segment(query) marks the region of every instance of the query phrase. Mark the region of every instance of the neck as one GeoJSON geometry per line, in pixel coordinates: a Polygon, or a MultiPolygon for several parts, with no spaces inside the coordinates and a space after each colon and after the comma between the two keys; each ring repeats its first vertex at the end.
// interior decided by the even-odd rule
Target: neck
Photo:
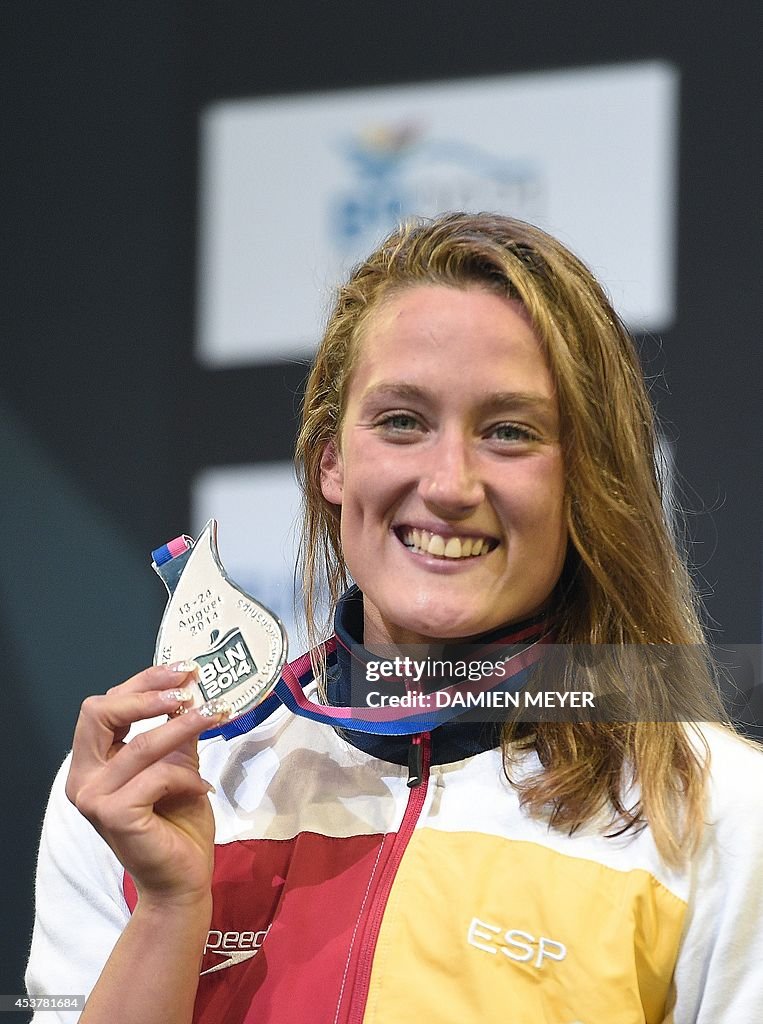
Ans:
{"type": "Polygon", "coordinates": [[[376,609],[364,603],[363,612],[363,646],[371,653],[381,653],[388,657],[390,648],[404,648],[410,646],[443,647],[450,646],[462,646],[480,642],[487,636],[502,636],[520,630],[529,623],[543,619],[548,610],[546,606],[534,610],[518,619],[478,633],[466,636],[440,636],[426,635],[406,629],[384,619],[376,609]]]}
{"type": "Polygon", "coordinates": [[[512,634],[532,634],[546,631],[544,625],[547,619],[544,608],[518,621],[500,625],[489,632],[463,637],[436,637],[401,631],[395,625],[391,629],[372,612],[370,616],[362,592],[354,585],[340,600],[335,613],[335,628],[340,645],[349,647],[353,645],[366,651],[369,655],[387,657],[396,652],[392,649],[410,645],[420,645],[428,648],[435,647],[457,649],[472,645],[500,642],[511,642],[512,634]]]}

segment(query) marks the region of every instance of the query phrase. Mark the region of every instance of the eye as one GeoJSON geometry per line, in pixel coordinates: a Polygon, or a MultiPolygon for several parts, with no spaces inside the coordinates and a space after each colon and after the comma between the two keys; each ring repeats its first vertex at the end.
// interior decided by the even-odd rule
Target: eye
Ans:
{"type": "Polygon", "coordinates": [[[488,436],[502,442],[523,442],[536,441],[539,439],[537,434],[529,428],[523,425],[515,423],[506,422],[497,424],[488,430],[488,436]]]}
{"type": "Polygon", "coordinates": [[[377,420],[375,425],[379,428],[388,433],[395,434],[403,434],[410,433],[420,428],[420,423],[418,419],[411,414],[402,412],[394,412],[386,415],[377,420]]]}

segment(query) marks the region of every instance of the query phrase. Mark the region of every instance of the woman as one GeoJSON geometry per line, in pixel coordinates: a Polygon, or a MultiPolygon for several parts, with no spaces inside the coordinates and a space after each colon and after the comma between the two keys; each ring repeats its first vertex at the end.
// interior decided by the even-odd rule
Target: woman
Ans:
{"type": "Polygon", "coordinates": [[[666,525],[656,473],[653,418],[631,341],[590,272],[554,239],[527,225],[497,216],[451,215],[395,232],[342,287],[308,382],[297,454],[305,495],[303,562],[308,628],[317,642],[316,595],[327,579],[337,637],[295,666],[305,693],[337,706],[352,704],[353,675],[383,652],[436,651],[452,661],[466,649],[506,651],[552,638],[575,657],[540,661],[534,679],[631,702],[632,720],[525,721],[517,713],[500,725],[454,718],[413,738],[331,728],[283,709],[235,740],[195,738],[225,718],[220,704],[185,714],[122,744],[131,724],[183,706],[187,665],[151,669],[83,705],[67,780],[56,782],[43,838],[38,881],[38,917],[28,979],[31,991],[92,991],[82,1022],[406,1021],[695,1022],[753,1021],[763,998],[758,967],[763,827],[747,796],[762,780],[761,756],[724,727],[680,724],[724,720],[709,671],[689,580],[666,525]]]}

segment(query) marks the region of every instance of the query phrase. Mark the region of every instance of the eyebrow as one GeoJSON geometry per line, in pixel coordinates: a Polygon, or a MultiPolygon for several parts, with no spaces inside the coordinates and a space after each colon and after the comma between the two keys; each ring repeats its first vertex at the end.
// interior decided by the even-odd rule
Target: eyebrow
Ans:
{"type": "MultiPolygon", "coordinates": [[[[525,409],[549,416],[555,416],[555,400],[538,392],[502,391],[487,393],[480,403],[480,410],[484,413],[503,411],[507,409],[525,409]]],[[[409,399],[429,403],[433,400],[431,394],[427,389],[402,381],[387,381],[370,387],[363,396],[363,401],[381,399],[409,399]]]]}

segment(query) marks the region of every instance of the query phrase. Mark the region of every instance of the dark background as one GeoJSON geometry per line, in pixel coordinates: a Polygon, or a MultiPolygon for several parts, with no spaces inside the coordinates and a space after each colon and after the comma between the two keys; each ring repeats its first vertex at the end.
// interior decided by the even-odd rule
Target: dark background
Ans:
{"type": "Polygon", "coordinates": [[[0,992],[20,992],[31,927],[34,852],[50,779],[67,750],[80,701],[149,663],[165,592],[148,567],[148,551],[189,526],[189,483],[199,467],[288,458],[294,433],[294,398],[304,371],[294,364],[206,372],[193,363],[198,117],[203,105],[214,99],[560,68],[654,58],[670,60],[681,73],[676,324],[660,336],[641,339],[655,400],[676,451],[697,576],[719,644],[761,643],[761,471],[759,223],[756,219],[761,158],[758,42],[762,27],[757,5],[702,3],[471,3],[267,4],[229,0],[117,4],[61,4],[6,1],[1,45],[3,182],[0,244],[3,260],[0,397],[0,647],[4,653],[3,872],[0,992]],[[225,393],[224,411],[205,416],[225,393]]]}

